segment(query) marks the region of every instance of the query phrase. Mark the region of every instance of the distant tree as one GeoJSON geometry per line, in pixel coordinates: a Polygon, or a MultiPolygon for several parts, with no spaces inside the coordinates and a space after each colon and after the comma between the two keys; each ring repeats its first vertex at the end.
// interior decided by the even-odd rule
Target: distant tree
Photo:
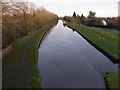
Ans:
{"type": "Polygon", "coordinates": [[[84,17],[83,13],[82,15],[81,13],[81,17],[84,17]]]}
{"type": "Polygon", "coordinates": [[[107,26],[105,27],[110,28],[112,28],[120,30],[120,16],[116,17],[109,18],[111,17],[109,17],[104,20],[107,22],[107,26]]]}
{"type": "Polygon", "coordinates": [[[85,24],[85,16],[82,14],[81,13],[80,20],[80,24],[85,24]]]}
{"type": "Polygon", "coordinates": [[[81,15],[77,14],[77,18],[80,18],[80,16],[81,15]]]}
{"type": "Polygon", "coordinates": [[[91,26],[95,26],[96,22],[95,18],[96,19],[95,17],[96,13],[92,11],[90,11],[86,21],[86,25],[91,26]]]}
{"type": "Polygon", "coordinates": [[[114,17],[107,21],[108,24],[107,25],[108,28],[113,28],[118,29],[116,28],[120,25],[118,25],[119,21],[119,17],[114,18],[116,17],[114,17]]]}
{"type": "Polygon", "coordinates": [[[64,16],[63,18],[64,20],[68,20],[68,16],[64,16]]]}
{"type": "Polygon", "coordinates": [[[120,32],[120,16],[118,16],[117,19],[117,27],[120,32]]]}
{"type": "Polygon", "coordinates": [[[75,17],[77,17],[75,11],[73,14],[73,17],[77,18],[75,17]]]}
{"type": "Polygon", "coordinates": [[[95,12],[91,11],[90,10],[88,17],[89,18],[94,18],[96,14],[95,12]]]}
{"type": "Polygon", "coordinates": [[[100,25],[100,27],[103,26],[104,26],[103,21],[103,20],[97,17],[95,17],[94,20],[94,26],[95,26],[99,27],[100,25]]]}

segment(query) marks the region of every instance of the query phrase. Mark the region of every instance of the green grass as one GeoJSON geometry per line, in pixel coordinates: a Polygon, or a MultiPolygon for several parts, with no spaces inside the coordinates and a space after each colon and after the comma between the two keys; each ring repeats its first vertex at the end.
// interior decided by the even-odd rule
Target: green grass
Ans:
{"type": "Polygon", "coordinates": [[[105,31],[105,30],[99,28],[89,27],[82,25],[78,25],[67,22],[67,25],[75,29],[85,37],[97,46],[103,50],[115,59],[114,63],[115,62],[118,62],[120,59],[120,57],[117,56],[120,56],[120,50],[118,50],[118,42],[120,42],[120,38],[118,38],[118,35],[120,35],[120,33],[114,33],[109,31],[105,31]],[[101,34],[103,31],[104,35],[104,39],[99,39],[100,36],[101,38],[101,34]]]}
{"type": "Polygon", "coordinates": [[[105,76],[106,80],[107,87],[109,90],[113,88],[118,88],[118,73],[116,72],[107,72],[105,76]]]}
{"type": "Polygon", "coordinates": [[[16,41],[12,43],[13,49],[12,51],[5,56],[2,60],[2,69],[3,67],[2,74],[2,80],[3,88],[41,88],[42,86],[40,82],[40,77],[38,69],[38,46],[40,42],[42,39],[42,38],[47,30],[51,28],[51,26],[56,25],[54,24],[58,22],[52,22],[44,26],[40,29],[33,33],[19,40],[16,40],[16,41]]]}

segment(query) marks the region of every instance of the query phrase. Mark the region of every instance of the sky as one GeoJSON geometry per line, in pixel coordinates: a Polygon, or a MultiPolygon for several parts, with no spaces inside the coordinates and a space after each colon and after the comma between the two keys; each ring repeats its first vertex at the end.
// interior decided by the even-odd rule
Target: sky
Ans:
{"type": "Polygon", "coordinates": [[[118,3],[120,0],[28,0],[34,3],[37,7],[43,7],[49,11],[54,13],[58,15],[60,17],[67,15],[68,16],[72,16],[73,14],[73,12],[75,12],[80,15],[83,14],[85,16],[87,16],[90,10],[96,12],[96,16],[99,17],[109,17],[118,16],[118,3]]]}

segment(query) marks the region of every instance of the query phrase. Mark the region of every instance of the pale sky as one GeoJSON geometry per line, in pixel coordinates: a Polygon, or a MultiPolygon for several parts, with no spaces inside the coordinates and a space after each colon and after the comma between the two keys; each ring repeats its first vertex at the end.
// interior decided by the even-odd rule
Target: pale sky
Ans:
{"type": "Polygon", "coordinates": [[[59,16],[66,16],[64,15],[72,16],[72,15],[74,11],[78,14],[80,15],[83,14],[86,16],[87,16],[90,10],[96,12],[96,16],[105,17],[109,17],[118,16],[118,1],[120,1],[120,0],[28,0],[34,2],[36,6],[41,7],[43,7],[49,11],[54,13],[58,15],[59,16]]]}

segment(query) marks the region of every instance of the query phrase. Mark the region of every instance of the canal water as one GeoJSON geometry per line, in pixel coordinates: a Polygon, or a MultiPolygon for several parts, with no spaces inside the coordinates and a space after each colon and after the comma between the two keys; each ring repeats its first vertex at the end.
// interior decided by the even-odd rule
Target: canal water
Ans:
{"type": "Polygon", "coordinates": [[[105,72],[110,71],[117,71],[118,69],[118,64],[113,64],[109,59],[96,49],[92,46],[80,35],[75,31],[67,27],[65,27],[63,26],[63,22],[59,20],[58,24],[50,31],[45,35],[44,39],[43,39],[38,51],[38,63],[40,75],[41,80],[43,88],[105,88],[105,84],[104,79],[105,72]]]}

